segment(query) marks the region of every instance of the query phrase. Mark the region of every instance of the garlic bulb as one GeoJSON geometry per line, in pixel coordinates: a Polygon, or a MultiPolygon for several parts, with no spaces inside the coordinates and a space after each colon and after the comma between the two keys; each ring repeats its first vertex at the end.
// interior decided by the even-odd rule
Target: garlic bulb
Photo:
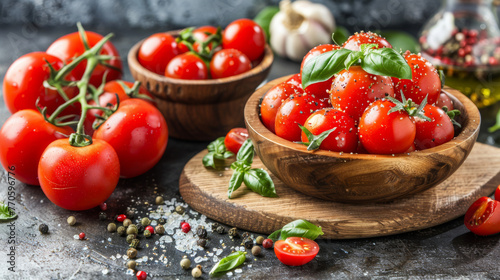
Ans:
{"type": "Polygon", "coordinates": [[[279,55],[297,61],[301,61],[306,53],[312,48],[318,45],[331,42],[331,36],[335,29],[335,22],[333,17],[328,8],[321,4],[312,3],[308,1],[301,0],[291,3],[290,0],[284,0],[280,2],[280,11],[272,19],[270,25],[270,44],[273,50],[279,55]]]}

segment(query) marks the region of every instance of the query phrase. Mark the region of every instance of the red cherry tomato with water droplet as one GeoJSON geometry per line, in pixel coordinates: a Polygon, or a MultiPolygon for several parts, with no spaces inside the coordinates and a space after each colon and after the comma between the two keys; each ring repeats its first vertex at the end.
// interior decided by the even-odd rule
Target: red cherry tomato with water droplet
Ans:
{"type": "Polygon", "coordinates": [[[232,128],[228,133],[225,138],[224,143],[227,149],[235,154],[237,154],[240,149],[242,145],[249,137],[248,130],[245,128],[232,128]]]}

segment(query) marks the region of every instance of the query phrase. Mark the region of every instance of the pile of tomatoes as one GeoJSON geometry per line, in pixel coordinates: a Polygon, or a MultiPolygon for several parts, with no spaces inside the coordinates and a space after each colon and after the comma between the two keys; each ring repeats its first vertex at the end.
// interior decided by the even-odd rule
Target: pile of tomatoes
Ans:
{"type": "Polygon", "coordinates": [[[252,68],[252,63],[256,64],[263,55],[266,43],[265,34],[262,28],[251,19],[238,19],[229,24],[224,31],[214,26],[203,26],[195,29],[191,28],[183,30],[177,38],[167,33],[156,33],[145,39],[138,52],[138,60],[141,65],[152,72],[172,78],[181,79],[196,80],[224,78],[244,73],[252,68]]]}
{"type": "Polygon", "coordinates": [[[319,149],[348,153],[395,154],[427,149],[440,145],[454,138],[455,129],[452,120],[447,114],[447,110],[453,110],[453,104],[449,96],[441,92],[441,81],[438,73],[432,64],[418,54],[404,53],[404,57],[412,72],[412,80],[393,77],[370,74],[360,66],[355,64],[338,73],[326,81],[314,83],[303,89],[301,78],[305,64],[309,60],[322,54],[344,48],[358,52],[363,44],[370,44],[374,48],[393,48],[388,41],[372,32],[360,32],[350,37],[342,46],[328,44],[315,47],[308,52],[302,61],[301,72],[270,89],[263,98],[260,109],[261,120],[268,129],[286,140],[305,143],[310,141],[307,131],[316,136],[326,131],[333,130],[321,143],[319,149]],[[421,105],[423,110],[422,114],[415,116],[407,112],[414,111],[421,105]],[[400,105],[406,108],[399,110],[389,110],[400,105]]]}
{"type": "Polygon", "coordinates": [[[0,128],[0,162],[6,170],[14,170],[13,176],[20,181],[32,185],[40,185],[47,197],[58,206],[71,210],[85,210],[100,205],[112,194],[120,178],[130,178],[142,174],[154,166],[161,158],[166,148],[168,137],[167,124],[162,114],[156,107],[151,95],[137,84],[121,81],[122,67],[119,55],[112,43],[99,34],[83,30],[66,35],[54,41],[45,52],[29,53],[17,59],[8,69],[3,84],[4,102],[12,114],[0,128]],[[106,42],[99,51],[97,47],[92,57],[88,53],[100,42],[106,42]],[[99,63],[93,65],[97,58],[99,63]]]}

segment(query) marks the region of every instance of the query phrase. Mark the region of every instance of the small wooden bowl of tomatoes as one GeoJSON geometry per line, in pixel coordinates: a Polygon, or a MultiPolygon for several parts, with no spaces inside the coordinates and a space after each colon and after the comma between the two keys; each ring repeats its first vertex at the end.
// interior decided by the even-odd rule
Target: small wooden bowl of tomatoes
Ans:
{"type": "MultiPolygon", "coordinates": [[[[187,50],[186,46],[182,46],[171,39],[179,37],[182,31],[173,31],[155,34],[150,37],[161,36],[155,40],[167,45],[161,52],[166,53],[175,49],[167,64],[161,65],[159,69],[150,66],[148,61],[159,61],[158,57],[154,59],[154,54],[143,54],[141,49],[147,42],[148,38],[139,42],[132,47],[128,54],[128,61],[131,72],[134,79],[141,82],[154,96],[159,109],[164,115],[169,127],[169,133],[172,137],[180,139],[204,141],[211,140],[226,134],[231,128],[244,125],[243,110],[245,103],[254,91],[266,78],[269,73],[273,60],[273,52],[266,43],[262,32],[262,42],[255,42],[256,46],[251,46],[250,39],[244,34],[246,26],[251,26],[255,22],[245,19],[232,22],[222,33],[221,53],[226,47],[225,42],[229,28],[237,29],[235,35],[227,45],[242,45],[251,47],[250,53],[258,49],[258,54],[252,53],[248,54],[245,59],[248,65],[246,71],[228,69],[233,65],[234,61],[223,61],[226,65],[213,66],[214,62],[205,62],[207,69],[203,74],[197,69],[194,75],[193,65],[201,63],[195,61],[197,57],[187,50]],[[221,78],[210,78],[217,76],[221,78]]],[[[199,30],[198,36],[202,37],[216,32],[214,27],[201,27],[194,30],[194,35],[199,30]]],[[[235,53],[225,53],[222,57],[233,57],[235,53]]],[[[238,58],[238,62],[244,58],[238,58]]]]}

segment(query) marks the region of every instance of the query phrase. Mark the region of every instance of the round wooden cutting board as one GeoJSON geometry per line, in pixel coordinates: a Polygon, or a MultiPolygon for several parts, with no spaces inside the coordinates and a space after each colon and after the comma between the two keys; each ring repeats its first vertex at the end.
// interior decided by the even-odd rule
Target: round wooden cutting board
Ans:
{"type": "MultiPolygon", "coordinates": [[[[347,204],[327,201],[307,196],[287,187],[271,174],[279,198],[266,198],[252,192],[243,185],[232,195],[232,199],[227,198],[228,183],[233,170],[220,171],[206,168],[202,165],[202,158],[208,151],[202,151],[191,159],[185,166],[180,178],[180,192],[186,202],[194,209],[217,221],[246,230],[268,234],[297,219],[304,219],[321,226],[324,232],[323,238],[338,239],[359,238],[381,236],[413,231],[438,225],[464,215],[469,206],[479,197],[491,195],[500,182],[500,149],[484,144],[476,143],[468,158],[454,174],[444,182],[421,193],[385,203],[359,204],[347,204]]],[[[259,158],[255,157],[253,168],[265,168],[259,158]]]]}

